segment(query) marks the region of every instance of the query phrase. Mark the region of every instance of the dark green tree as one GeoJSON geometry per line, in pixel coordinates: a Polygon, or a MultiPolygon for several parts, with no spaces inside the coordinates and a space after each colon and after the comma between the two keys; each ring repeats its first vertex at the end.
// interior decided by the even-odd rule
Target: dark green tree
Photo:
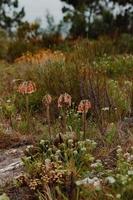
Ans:
{"type": "Polygon", "coordinates": [[[64,14],[64,22],[69,23],[71,27],[70,30],[70,35],[74,37],[83,36],[81,37],[86,37],[88,33],[89,26],[91,19],[92,16],[94,12],[96,13],[98,9],[96,3],[92,0],[82,0],[84,1],[76,0],[78,1],[72,0],[60,0],[67,3],[63,8],[62,10],[64,14]],[[89,17],[88,15],[89,12],[89,17]]]}
{"type": "Polygon", "coordinates": [[[10,34],[12,30],[12,29],[16,27],[21,24],[23,18],[25,14],[24,9],[25,8],[17,9],[19,8],[19,4],[18,0],[0,0],[0,26],[1,28],[7,30],[10,34]]]}
{"type": "Polygon", "coordinates": [[[111,34],[115,32],[121,33],[124,32],[129,33],[133,33],[133,0],[81,0],[62,0],[60,1],[65,2],[65,5],[62,10],[64,14],[64,20],[65,24],[66,22],[70,24],[70,35],[74,37],[82,36],[85,37],[90,36],[94,37],[98,37],[101,34],[111,34]]]}

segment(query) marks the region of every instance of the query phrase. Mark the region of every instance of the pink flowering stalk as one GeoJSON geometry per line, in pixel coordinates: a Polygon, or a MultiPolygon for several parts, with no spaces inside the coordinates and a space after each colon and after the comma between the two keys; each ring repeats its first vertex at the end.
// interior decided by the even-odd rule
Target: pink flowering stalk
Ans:
{"type": "Polygon", "coordinates": [[[18,87],[18,92],[23,95],[25,95],[26,99],[26,106],[27,118],[28,130],[29,128],[29,112],[30,114],[29,109],[29,95],[35,92],[36,92],[36,84],[32,81],[25,81],[21,83],[18,87]]]}
{"type": "Polygon", "coordinates": [[[78,113],[81,113],[82,115],[83,126],[84,140],[86,137],[86,128],[87,124],[86,119],[87,112],[88,112],[90,108],[91,110],[91,102],[88,100],[81,100],[78,106],[78,113]]]}
{"type": "Polygon", "coordinates": [[[48,94],[43,97],[43,102],[46,107],[46,111],[48,126],[48,128],[50,140],[51,140],[51,130],[50,117],[50,105],[52,101],[52,97],[48,94]]]}
{"type": "Polygon", "coordinates": [[[72,98],[69,94],[65,93],[63,94],[61,94],[58,99],[58,107],[61,111],[62,119],[62,125],[61,123],[62,128],[62,132],[65,134],[66,133],[67,119],[67,110],[70,106],[71,108],[72,98]]]}

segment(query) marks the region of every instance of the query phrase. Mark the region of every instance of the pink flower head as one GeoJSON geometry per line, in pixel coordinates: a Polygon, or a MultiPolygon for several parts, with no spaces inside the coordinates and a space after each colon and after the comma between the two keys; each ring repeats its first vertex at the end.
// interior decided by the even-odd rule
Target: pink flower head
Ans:
{"type": "Polygon", "coordinates": [[[84,113],[85,112],[86,114],[91,107],[91,102],[88,100],[81,100],[78,106],[78,112],[80,113],[84,113]]]}
{"type": "Polygon", "coordinates": [[[52,97],[48,94],[44,96],[42,102],[43,100],[43,102],[45,105],[46,106],[50,105],[52,101],[52,97]]]}
{"type": "Polygon", "coordinates": [[[62,108],[64,106],[70,107],[71,105],[71,100],[72,98],[69,94],[65,93],[66,94],[61,94],[58,99],[58,108],[62,108]]]}
{"type": "Polygon", "coordinates": [[[20,84],[18,88],[18,92],[22,94],[31,94],[35,92],[36,90],[36,84],[34,82],[30,81],[24,81],[24,82],[20,84]]]}

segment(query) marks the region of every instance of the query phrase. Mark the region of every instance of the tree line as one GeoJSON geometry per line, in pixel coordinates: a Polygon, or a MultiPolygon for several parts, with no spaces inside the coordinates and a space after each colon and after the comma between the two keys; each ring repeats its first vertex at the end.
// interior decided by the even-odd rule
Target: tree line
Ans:
{"type": "MultiPolygon", "coordinates": [[[[113,34],[128,33],[133,34],[133,0],[60,0],[64,3],[64,7],[62,9],[63,14],[63,18],[56,30],[58,33],[61,29],[61,27],[65,27],[63,30],[67,27],[69,28],[68,36],[73,38],[80,37],[89,37],[96,38],[101,35],[107,34],[111,35],[113,34]]],[[[24,7],[20,8],[18,0],[0,0],[0,27],[6,30],[10,35],[13,30],[23,24],[23,19],[25,15],[24,7]]]]}

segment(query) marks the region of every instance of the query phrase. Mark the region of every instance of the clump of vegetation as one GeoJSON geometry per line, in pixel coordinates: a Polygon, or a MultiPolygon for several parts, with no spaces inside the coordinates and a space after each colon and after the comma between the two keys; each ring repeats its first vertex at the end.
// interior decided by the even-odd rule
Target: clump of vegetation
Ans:
{"type": "Polygon", "coordinates": [[[93,159],[91,153],[96,144],[94,141],[87,140],[85,141],[80,141],[72,139],[67,138],[63,135],[58,135],[55,140],[51,142],[47,140],[41,140],[37,148],[38,149],[35,154],[31,154],[32,149],[27,149],[26,154],[29,156],[23,159],[23,160],[28,171],[30,175],[26,176],[22,176],[18,179],[19,183],[29,185],[30,189],[34,191],[35,195],[44,196],[44,197],[49,196],[56,199],[61,198],[76,199],[76,185],[75,181],[83,175],[85,170],[89,166],[93,159]],[[89,154],[86,154],[88,150],[89,154]],[[32,157],[34,161],[32,163],[32,157]]]}
{"type": "Polygon", "coordinates": [[[38,146],[26,150],[26,156],[23,160],[28,174],[23,175],[18,178],[18,182],[20,186],[26,185],[34,194],[37,199],[41,198],[54,199],[96,199],[121,199],[123,200],[132,198],[132,188],[133,180],[132,176],[133,170],[133,158],[132,160],[133,155],[132,148],[125,152],[121,146],[117,146],[114,150],[113,159],[113,167],[112,164],[112,156],[107,162],[104,156],[98,157],[95,151],[98,147],[98,143],[93,140],[88,139],[84,140],[72,139],[66,136],[62,135],[58,135],[55,140],[51,141],[47,140],[41,140],[38,146]]]}

